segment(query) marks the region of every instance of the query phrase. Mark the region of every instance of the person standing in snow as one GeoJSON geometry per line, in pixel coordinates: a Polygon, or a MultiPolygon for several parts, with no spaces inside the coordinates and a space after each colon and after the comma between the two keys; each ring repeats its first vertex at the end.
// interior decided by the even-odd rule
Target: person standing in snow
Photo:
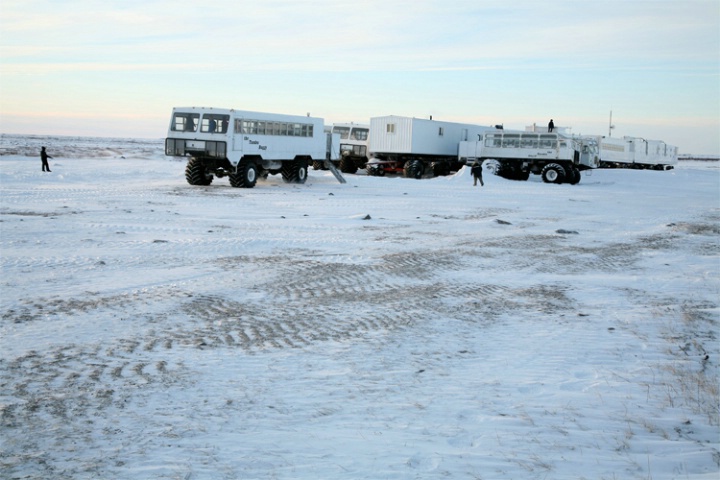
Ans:
{"type": "Polygon", "coordinates": [[[42,166],[42,170],[43,172],[48,171],[46,172],[51,172],[48,162],[48,158],[54,158],[46,153],[46,146],[42,146],[41,155],[42,166]]]}
{"type": "Polygon", "coordinates": [[[553,119],[551,119],[548,125],[548,133],[552,133],[554,129],[554,123],[553,119]]]}
{"type": "Polygon", "coordinates": [[[475,160],[471,168],[471,173],[474,179],[474,182],[473,186],[477,185],[478,180],[480,181],[481,187],[484,186],[484,185],[482,177],[482,164],[476,160],[475,160]]]}

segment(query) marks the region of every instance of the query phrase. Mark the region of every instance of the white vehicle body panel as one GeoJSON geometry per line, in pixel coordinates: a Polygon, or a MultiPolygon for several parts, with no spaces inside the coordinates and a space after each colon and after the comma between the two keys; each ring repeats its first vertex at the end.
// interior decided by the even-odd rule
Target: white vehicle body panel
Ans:
{"type": "MultiPolygon", "coordinates": [[[[339,136],[339,155],[344,156],[367,157],[367,153],[369,138],[369,132],[370,126],[366,124],[342,123],[334,123],[331,131],[339,136]]],[[[340,157],[333,157],[334,159],[340,157]]]]}
{"type": "Polygon", "coordinates": [[[208,154],[217,144],[220,149],[223,143],[226,147],[225,155],[231,165],[236,166],[243,156],[261,157],[265,161],[292,160],[299,156],[308,157],[314,160],[325,160],[327,152],[327,139],[324,129],[324,122],[321,118],[217,108],[191,107],[174,107],[167,137],[173,143],[165,148],[180,155],[191,154],[208,154]],[[183,129],[182,115],[197,115],[197,124],[183,129]],[[226,119],[228,125],[210,130],[208,126],[208,119],[226,119]]]}
{"type": "Polygon", "coordinates": [[[482,140],[461,142],[458,151],[459,160],[463,163],[470,163],[475,160],[495,159],[500,160],[512,160],[520,162],[567,161],[586,168],[594,168],[598,166],[594,139],[588,139],[586,143],[581,139],[574,137],[569,137],[556,133],[541,133],[499,130],[485,132],[482,140]]]}
{"type": "Polygon", "coordinates": [[[661,141],[626,136],[622,138],[616,138],[600,136],[595,136],[600,148],[600,155],[601,161],[620,166],[630,166],[634,165],[643,166],[666,166],[673,167],[677,165],[678,153],[678,148],[661,141]]]}
{"type": "Polygon", "coordinates": [[[407,117],[403,117],[391,115],[371,118],[369,146],[370,155],[385,154],[411,154],[422,155],[455,156],[458,152],[458,144],[462,141],[476,139],[486,131],[491,130],[490,127],[407,117]]]}

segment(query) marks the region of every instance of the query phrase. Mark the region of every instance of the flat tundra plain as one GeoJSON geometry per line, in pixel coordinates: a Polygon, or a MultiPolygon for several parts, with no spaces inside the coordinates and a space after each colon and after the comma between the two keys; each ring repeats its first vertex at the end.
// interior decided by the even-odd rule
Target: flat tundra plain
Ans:
{"type": "Polygon", "coordinates": [[[305,185],[286,184],[272,176],[252,189],[233,189],[224,178],[207,187],[192,187],[184,181],[184,162],[162,156],[161,145],[136,140],[107,151],[99,148],[51,160],[52,173],[40,172],[40,160],[18,154],[1,156],[0,478],[54,478],[268,478],[462,478],[715,479],[720,471],[718,367],[718,309],[720,286],[720,169],[712,162],[686,163],[669,172],[601,170],[586,174],[576,186],[510,181],[485,173],[485,187],[474,187],[466,169],[447,177],[417,180],[349,174],[343,186],[327,172],[312,171],[305,185]]]}

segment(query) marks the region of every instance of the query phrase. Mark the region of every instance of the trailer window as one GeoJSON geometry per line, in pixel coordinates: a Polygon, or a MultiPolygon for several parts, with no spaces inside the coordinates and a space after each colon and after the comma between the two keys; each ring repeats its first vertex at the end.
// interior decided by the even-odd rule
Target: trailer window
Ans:
{"type": "Polygon", "coordinates": [[[394,134],[396,130],[394,122],[386,125],[386,132],[394,134]]]}
{"type": "Polygon", "coordinates": [[[175,113],[173,119],[171,130],[174,131],[184,131],[191,132],[196,131],[200,115],[196,113],[175,113]]]}
{"type": "Polygon", "coordinates": [[[438,134],[440,136],[444,136],[444,129],[443,127],[439,127],[438,134]]]}

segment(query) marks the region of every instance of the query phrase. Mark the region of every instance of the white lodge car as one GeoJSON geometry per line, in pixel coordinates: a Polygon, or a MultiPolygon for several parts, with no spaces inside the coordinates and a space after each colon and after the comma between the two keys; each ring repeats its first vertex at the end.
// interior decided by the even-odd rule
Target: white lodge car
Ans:
{"type": "Polygon", "coordinates": [[[328,152],[331,142],[324,130],[324,120],[320,118],[215,108],[175,107],[173,111],[165,146],[165,154],[169,156],[189,156],[186,172],[186,180],[192,185],[209,185],[215,177],[228,176],[232,187],[253,188],[259,176],[265,178],[269,174],[281,174],[285,182],[304,183],[307,178],[308,166],[315,162],[328,160],[328,152]]]}
{"type": "Polygon", "coordinates": [[[615,138],[600,136],[593,136],[599,145],[600,155],[600,167],[605,168],[629,168],[638,169],[671,170],[677,165],[678,157],[678,148],[662,141],[626,136],[622,138],[615,138]]]}

